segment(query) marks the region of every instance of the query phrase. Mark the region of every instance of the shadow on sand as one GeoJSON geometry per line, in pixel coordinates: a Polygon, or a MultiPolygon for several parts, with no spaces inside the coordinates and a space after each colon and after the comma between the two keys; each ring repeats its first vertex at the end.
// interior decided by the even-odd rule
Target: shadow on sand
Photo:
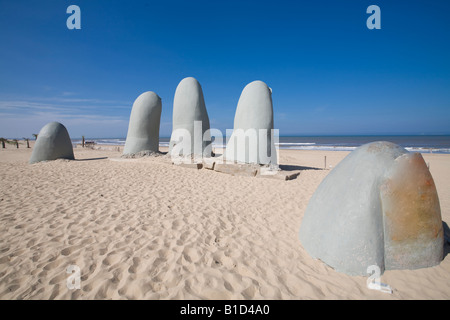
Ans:
{"type": "Polygon", "coordinates": [[[107,157],[97,157],[99,158],[95,158],[79,159],[75,159],[75,161],[88,161],[101,160],[109,158],[107,157]]]}
{"type": "Polygon", "coordinates": [[[444,249],[443,260],[450,252],[450,229],[446,222],[443,222],[444,240],[444,249]]]}
{"type": "Polygon", "coordinates": [[[303,166],[293,165],[279,165],[279,168],[284,171],[290,171],[307,170],[327,170],[327,169],[312,167],[303,166]]]}

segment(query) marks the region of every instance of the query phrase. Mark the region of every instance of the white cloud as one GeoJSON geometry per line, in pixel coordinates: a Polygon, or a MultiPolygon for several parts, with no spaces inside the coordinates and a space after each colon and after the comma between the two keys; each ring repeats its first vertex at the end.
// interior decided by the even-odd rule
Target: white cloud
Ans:
{"type": "Polygon", "coordinates": [[[48,98],[19,99],[15,100],[0,100],[0,136],[9,138],[22,137],[29,137],[34,133],[38,133],[41,128],[50,121],[57,121],[63,123],[67,128],[72,138],[83,135],[91,137],[125,137],[128,124],[128,119],[131,106],[119,101],[114,101],[95,99],[63,98],[56,97],[48,98]]]}

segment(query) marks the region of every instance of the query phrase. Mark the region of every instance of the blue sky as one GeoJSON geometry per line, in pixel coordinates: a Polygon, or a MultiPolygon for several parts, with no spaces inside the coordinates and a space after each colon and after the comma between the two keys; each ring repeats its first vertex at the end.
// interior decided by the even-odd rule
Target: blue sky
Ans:
{"type": "Polygon", "coordinates": [[[170,136],[173,98],[177,84],[185,77],[194,76],[202,85],[211,126],[224,131],[233,127],[234,114],[241,91],[250,81],[263,80],[273,89],[274,122],[281,135],[406,134],[450,134],[450,1],[437,0],[421,1],[336,0],[324,1],[195,1],[142,1],[58,0],[26,1],[0,0],[0,137],[30,137],[49,121],[61,121],[68,129],[71,137],[125,137],[132,103],[144,91],[155,91],[162,99],[161,136],[170,136]],[[81,8],[81,30],[68,30],[66,8],[73,3],[81,8]],[[368,30],[366,8],[373,3],[381,8],[381,30],[368,30]]]}

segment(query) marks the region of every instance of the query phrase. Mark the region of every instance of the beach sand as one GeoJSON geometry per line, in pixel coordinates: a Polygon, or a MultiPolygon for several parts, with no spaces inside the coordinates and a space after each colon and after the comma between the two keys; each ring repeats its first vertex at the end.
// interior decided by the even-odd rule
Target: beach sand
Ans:
{"type": "MultiPolygon", "coordinates": [[[[380,280],[395,289],[392,294],[369,290],[366,285],[367,277],[338,273],[320,261],[311,258],[303,248],[298,238],[298,232],[308,201],[322,180],[349,152],[280,150],[280,163],[302,171],[296,179],[288,181],[229,175],[205,169],[199,170],[172,165],[168,157],[148,157],[137,159],[120,159],[121,153],[114,147],[97,150],[75,147],[75,161],[60,160],[28,165],[32,149],[10,146],[0,151],[0,299],[450,299],[450,258],[447,253],[440,265],[426,269],[385,271],[380,280]],[[81,274],[80,289],[69,289],[67,267],[77,265],[81,274]],[[327,159],[327,170],[323,170],[325,155],[327,159]]],[[[450,224],[450,155],[424,154],[436,184],[439,195],[443,221],[450,224]]]]}

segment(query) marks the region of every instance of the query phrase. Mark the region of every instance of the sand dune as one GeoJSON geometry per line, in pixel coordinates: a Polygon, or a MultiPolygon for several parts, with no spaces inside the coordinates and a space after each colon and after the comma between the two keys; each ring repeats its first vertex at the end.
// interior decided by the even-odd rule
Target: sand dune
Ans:
{"type": "MultiPolygon", "coordinates": [[[[230,175],[208,170],[196,170],[172,165],[168,157],[151,157],[119,160],[120,154],[117,150],[95,150],[74,148],[76,161],[59,160],[28,165],[31,149],[9,147],[0,151],[0,299],[417,299],[450,299],[450,261],[447,255],[439,266],[425,269],[386,271],[380,279],[395,289],[392,295],[367,289],[365,277],[354,277],[339,273],[307,254],[298,240],[298,232],[307,203],[320,182],[331,171],[323,169],[325,155],[333,168],[348,152],[300,151],[280,150],[280,163],[301,170],[300,176],[291,181],[272,180],[230,175]],[[66,268],[71,265],[79,266],[81,273],[81,289],[68,289],[66,268]]],[[[450,155],[427,154],[423,157],[428,162],[439,193],[443,220],[450,222],[450,155]]]]}

